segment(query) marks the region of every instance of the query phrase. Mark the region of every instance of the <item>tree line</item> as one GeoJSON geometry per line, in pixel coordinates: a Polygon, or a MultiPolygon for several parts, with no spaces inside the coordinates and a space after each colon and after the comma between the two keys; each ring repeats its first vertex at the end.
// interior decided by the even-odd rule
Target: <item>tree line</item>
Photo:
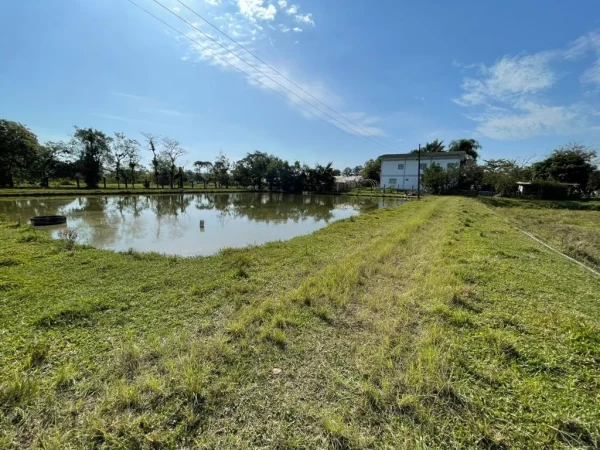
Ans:
{"type": "Polygon", "coordinates": [[[190,164],[183,159],[187,152],[178,140],[143,132],[141,142],[118,132],[111,136],[93,128],[77,128],[69,141],[39,143],[36,135],[21,123],[0,119],[0,187],[13,187],[24,184],[36,184],[48,188],[51,180],[76,181],[79,187],[80,179],[87,188],[98,188],[108,177],[126,188],[141,183],[147,188],[154,186],[159,187],[182,188],[185,183],[202,184],[206,189],[211,182],[215,187],[228,188],[232,185],[263,190],[290,192],[327,192],[333,189],[336,175],[340,175],[340,171],[333,168],[332,164],[308,166],[297,161],[290,163],[266,152],[255,151],[238,161],[232,161],[221,152],[214,161],[198,160],[190,164]],[[150,167],[144,167],[141,163],[143,151],[150,159],[150,167]]]}
{"type": "MultiPolygon", "coordinates": [[[[451,190],[489,190],[505,195],[515,194],[517,190],[517,182],[529,182],[538,187],[540,192],[544,191],[546,196],[560,197],[565,195],[565,183],[578,185],[578,191],[586,197],[600,190],[600,169],[598,165],[596,150],[579,143],[571,143],[557,148],[548,156],[542,160],[533,163],[521,162],[515,159],[492,159],[479,161],[479,153],[482,147],[478,141],[473,139],[461,139],[452,141],[447,148],[442,141],[437,139],[422,146],[420,151],[424,153],[452,152],[459,151],[465,152],[466,159],[459,168],[444,169],[434,164],[423,171],[422,176],[423,187],[428,191],[434,193],[441,193],[451,190]]],[[[379,158],[367,161],[361,171],[362,176],[380,181],[381,160],[379,158]]],[[[419,148],[411,151],[418,152],[419,148]]]]}

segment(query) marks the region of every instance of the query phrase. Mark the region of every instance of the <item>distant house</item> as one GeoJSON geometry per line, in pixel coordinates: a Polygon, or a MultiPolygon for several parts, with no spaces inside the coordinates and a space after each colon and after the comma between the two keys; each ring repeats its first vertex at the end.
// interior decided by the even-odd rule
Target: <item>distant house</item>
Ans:
{"type": "Polygon", "coordinates": [[[419,156],[417,153],[395,154],[387,154],[380,157],[382,161],[380,183],[381,188],[392,188],[400,190],[416,190],[418,182],[418,173],[420,169],[421,175],[424,170],[434,164],[438,165],[445,170],[449,168],[458,168],[466,158],[465,152],[435,152],[433,153],[421,153],[420,158],[420,168],[418,168],[419,162],[419,156]]]}

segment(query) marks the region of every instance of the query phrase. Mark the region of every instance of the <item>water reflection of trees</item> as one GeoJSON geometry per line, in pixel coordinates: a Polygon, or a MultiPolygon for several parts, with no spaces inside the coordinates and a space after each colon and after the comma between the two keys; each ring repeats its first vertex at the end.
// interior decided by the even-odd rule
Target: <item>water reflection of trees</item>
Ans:
{"type": "Polygon", "coordinates": [[[374,198],[320,195],[298,195],[275,193],[233,193],[229,194],[166,195],[110,197],[95,196],[76,198],[53,198],[19,199],[0,203],[0,212],[15,220],[19,218],[24,221],[35,215],[64,214],[69,217],[68,224],[77,228],[84,243],[106,247],[123,246],[126,242],[145,238],[152,232],[152,240],[171,239],[183,236],[190,223],[189,217],[185,220],[181,220],[191,206],[200,211],[216,211],[218,219],[223,222],[240,218],[263,223],[284,223],[290,221],[296,223],[307,220],[328,222],[335,218],[337,212],[344,209],[365,212],[399,203],[374,198]]]}

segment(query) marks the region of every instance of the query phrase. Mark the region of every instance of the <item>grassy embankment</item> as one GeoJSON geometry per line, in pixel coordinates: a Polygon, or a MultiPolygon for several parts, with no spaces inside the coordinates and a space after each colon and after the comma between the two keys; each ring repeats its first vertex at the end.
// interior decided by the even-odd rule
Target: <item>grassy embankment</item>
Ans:
{"type": "Polygon", "coordinates": [[[481,199],[485,204],[492,207],[498,212],[522,229],[535,235],[555,248],[593,268],[600,269],[600,201],[539,201],[493,198],[495,199],[481,199]]]}
{"type": "Polygon", "coordinates": [[[471,198],[430,198],[335,223],[313,235],[253,248],[224,251],[213,257],[187,259],[132,252],[119,254],[78,246],[73,250],[25,227],[0,224],[0,447],[209,448],[596,448],[600,443],[600,279],[527,238],[471,198]]]}

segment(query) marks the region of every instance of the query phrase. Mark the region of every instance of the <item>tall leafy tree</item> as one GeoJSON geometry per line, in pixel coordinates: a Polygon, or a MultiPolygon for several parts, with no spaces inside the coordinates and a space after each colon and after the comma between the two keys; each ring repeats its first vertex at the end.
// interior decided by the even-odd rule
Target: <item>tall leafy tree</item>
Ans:
{"type": "Polygon", "coordinates": [[[230,160],[222,153],[224,152],[219,152],[219,154],[212,166],[212,170],[215,183],[222,187],[224,185],[229,187],[229,172],[231,165],[230,160]]]}
{"type": "Polygon", "coordinates": [[[347,167],[342,171],[342,175],[348,177],[352,176],[354,172],[352,168],[351,167],[347,167]]]}
{"type": "Polygon", "coordinates": [[[575,183],[579,184],[583,192],[588,192],[588,181],[596,169],[596,167],[593,161],[597,154],[595,150],[578,143],[572,143],[556,149],[549,157],[542,161],[533,164],[532,167],[534,178],[539,179],[552,180],[564,183],[575,183]]]}
{"type": "Polygon", "coordinates": [[[452,186],[455,186],[458,181],[459,174],[458,169],[452,169],[444,170],[439,164],[433,164],[423,171],[422,178],[422,183],[426,190],[431,193],[440,194],[452,186]]]}
{"type": "Polygon", "coordinates": [[[448,150],[452,152],[459,151],[465,152],[468,159],[476,160],[479,156],[479,151],[482,147],[478,141],[474,139],[460,139],[451,141],[448,150]]]}
{"type": "Polygon", "coordinates": [[[135,188],[136,176],[136,169],[140,163],[140,153],[139,148],[140,146],[137,140],[131,139],[126,139],[124,143],[124,147],[127,160],[127,165],[129,169],[129,177],[131,181],[132,187],[135,188]]]}
{"type": "Polygon", "coordinates": [[[112,139],[100,131],[92,128],[76,128],[72,142],[73,147],[80,157],[78,162],[84,181],[88,187],[93,188],[97,187],[102,176],[106,162],[110,157],[110,144],[112,139]]]}
{"type": "Polygon", "coordinates": [[[502,195],[516,190],[516,182],[527,180],[529,176],[527,168],[519,164],[515,160],[501,159],[486,160],[482,170],[484,170],[483,183],[490,185],[499,193],[502,195]]]}
{"type": "MultiPolygon", "coordinates": [[[[435,140],[427,143],[423,146],[421,147],[420,151],[423,153],[434,153],[443,152],[445,151],[445,147],[443,143],[443,141],[439,141],[438,139],[435,140]]],[[[417,148],[412,151],[412,153],[418,153],[419,149],[417,148]]]]}
{"type": "Polygon", "coordinates": [[[23,179],[29,169],[35,161],[39,147],[37,136],[22,124],[15,122],[2,119],[0,121],[0,187],[5,186],[14,187],[14,178],[16,175],[23,179]]]}
{"type": "Polygon", "coordinates": [[[157,189],[159,186],[159,179],[160,153],[158,147],[159,136],[146,132],[142,134],[146,140],[147,145],[149,150],[152,154],[152,159],[151,161],[154,177],[157,189]]]}
{"type": "Polygon", "coordinates": [[[164,159],[169,162],[170,187],[174,189],[174,183],[175,177],[177,170],[177,161],[179,158],[187,153],[182,147],[179,141],[173,139],[167,138],[163,138],[162,142],[163,144],[163,148],[161,153],[164,159]]]}
{"type": "Polygon", "coordinates": [[[68,164],[61,161],[61,157],[65,157],[71,154],[71,149],[65,142],[48,142],[41,146],[37,158],[37,173],[39,174],[40,184],[43,187],[49,187],[49,181],[50,177],[58,174],[61,170],[64,164],[68,164]]]}
{"type": "Polygon", "coordinates": [[[362,178],[374,180],[378,182],[380,181],[381,171],[381,157],[376,159],[371,159],[365,162],[364,166],[361,172],[362,178]]]}
{"type": "Polygon", "coordinates": [[[197,180],[203,182],[205,190],[209,181],[212,167],[212,163],[209,161],[196,161],[193,163],[197,176],[197,180]]]}
{"type": "Polygon", "coordinates": [[[115,175],[119,189],[122,175],[121,173],[122,167],[122,162],[127,155],[125,147],[125,135],[119,132],[115,132],[110,147],[110,151],[111,161],[114,165],[115,171],[115,175]]]}

